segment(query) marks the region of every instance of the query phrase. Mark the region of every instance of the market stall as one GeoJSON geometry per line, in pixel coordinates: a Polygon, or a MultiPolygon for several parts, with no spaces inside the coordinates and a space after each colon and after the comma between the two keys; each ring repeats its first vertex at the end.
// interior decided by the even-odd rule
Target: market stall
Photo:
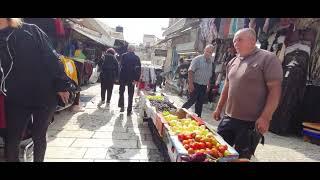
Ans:
{"type": "Polygon", "coordinates": [[[141,74],[140,79],[138,83],[138,89],[141,90],[145,90],[149,91],[151,90],[156,91],[156,84],[157,80],[156,69],[153,65],[149,65],[143,64],[141,67],[141,74]]]}
{"type": "Polygon", "coordinates": [[[213,129],[209,128],[203,120],[192,113],[185,109],[177,109],[177,108],[172,101],[171,103],[165,94],[158,94],[145,92],[141,92],[141,98],[140,105],[143,111],[143,118],[148,122],[151,132],[153,132],[153,139],[164,156],[166,160],[173,162],[228,162],[237,160],[239,156],[235,149],[226,143],[221,136],[216,133],[213,129]]]}
{"type": "Polygon", "coordinates": [[[214,63],[216,67],[215,70],[216,76],[215,85],[219,86],[219,93],[222,90],[225,77],[226,64],[234,57],[236,53],[233,47],[232,39],[235,33],[239,29],[249,27],[255,29],[257,36],[257,47],[274,53],[279,59],[282,64],[284,75],[283,73],[282,94],[278,108],[274,114],[270,126],[270,131],[280,135],[303,135],[303,122],[315,122],[319,123],[320,121],[315,115],[317,111],[315,107],[320,106],[316,93],[320,83],[319,57],[320,53],[319,43],[320,36],[319,32],[320,22],[320,18],[203,18],[200,25],[198,49],[202,51],[206,44],[210,43],[216,45],[215,59],[214,63]]]}

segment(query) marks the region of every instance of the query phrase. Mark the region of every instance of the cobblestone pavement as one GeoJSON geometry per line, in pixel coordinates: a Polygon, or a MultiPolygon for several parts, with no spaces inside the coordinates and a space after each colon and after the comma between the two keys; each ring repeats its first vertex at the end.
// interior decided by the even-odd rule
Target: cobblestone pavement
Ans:
{"type": "MultiPolygon", "coordinates": [[[[255,155],[252,159],[253,162],[306,162],[304,161],[311,162],[320,161],[320,147],[316,145],[308,143],[303,141],[302,137],[287,137],[279,136],[273,133],[269,132],[265,136],[265,146],[259,144],[256,150],[255,155]]],[[[212,115],[214,104],[205,104],[203,108],[202,117],[205,122],[211,127],[216,130],[219,122],[212,119],[212,115]]],[[[169,91],[164,91],[169,97],[178,107],[181,107],[187,99],[186,97],[180,97],[169,91]]],[[[188,109],[194,113],[194,106],[188,109]]]]}
{"type": "MultiPolygon", "coordinates": [[[[127,117],[126,112],[120,113],[120,108],[118,108],[117,103],[119,96],[119,85],[115,85],[110,106],[102,105],[101,108],[96,107],[100,100],[100,84],[95,84],[83,88],[81,95],[81,103],[85,108],[84,112],[73,113],[67,110],[55,115],[55,121],[49,126],[48,135],[48,145],[45,158],[45,162],[52,162],[56,161],[63,162],[151,162],[158,162],[164,161],[157,148],[153,142],[147,124],[143,123],[139,118],[138,110],[136,106],[137,97],[134,98],[134,111],[131,117],[127,117]]],[[[127,102],[127,90],[125,93],[125,105],[127,102]]]]}

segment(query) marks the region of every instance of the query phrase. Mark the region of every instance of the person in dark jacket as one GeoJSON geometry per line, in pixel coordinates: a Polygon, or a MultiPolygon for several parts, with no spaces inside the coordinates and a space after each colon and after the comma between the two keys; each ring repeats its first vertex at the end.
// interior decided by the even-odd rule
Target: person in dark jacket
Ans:
{"type": "Polygon", "coordinates": [[[103,58],[100,65],[101,65],[101,70],[102,70],[100,74],[101,84],[101,102],[97,105],[100,106],[105,103],[105,94],[107,90],[107,105],[109,105],[111,100],[112,92],[114,84],[118,79],[118,75],[119,71],[117,59],[115,57],[115,51],[113,48],[109,48],[103,58]]]}
{"type": "Polygon", "coordinates": [[[119,81],[120,85],[120,95],[118,105],[121,108],[120,112],[124,112],[124,96],[125,86],[128,86],[128,99],[127,116],[131,115],[132,111],[132,104],[134,92],[134,87],[135,81],[138,81],[140,77],[141,73],[141,64],[140,59],[134,52],[135,49],[133,45],[129,45],[128,48],[128,52],[122,55],[120,62],[121,62],[120,71],[120,77],[119,81]]]}
{"type": "Polygon", "coordinates": [[[68,79],[61,64],[57,55],[49,42],[48,37],[37,25],[22,23],[20,18],[0,18],[0,41],[1,77],[1,84],[0,91],[5,97],[5,109],[7,125],[7,132],[5,140],[6,155],[7,161],[19,161],[19,146],[22,135],[32,116],[32,139],[34,143],[34,152],[33,157],[35,162],[41,162],[44,160],[47,143],[46,140],[46,134],[49,123],[57,106],[59,96],[65,104],[69,101],[69,91],[67,93],[68,79]]]}

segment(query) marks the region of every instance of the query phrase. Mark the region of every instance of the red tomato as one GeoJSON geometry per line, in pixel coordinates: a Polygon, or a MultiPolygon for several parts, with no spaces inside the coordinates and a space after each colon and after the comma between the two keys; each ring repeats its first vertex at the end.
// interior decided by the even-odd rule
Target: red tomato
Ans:
{"type": "Polygon", "coordinates": [[[213,146],[212,143],[208,142],[206,142],[206,147],[210,148],[210,150],[213,146]]]}
{"type": "Polygon", "coordinates": [[[183,140],[182,144],[183,142],[183,145],[188,144],[189,144],[189,141],[187,140],[183,140]]]}
{"type": "Polygon", "coordinates": [[[186,139],[194,139],[190,136],[192,135],[186,135],[186,139]]]}
{"type": "Polygon", "coordinates": [[[212,156],[216,158],[219,158],[219,152],[216,148],[212,148],[211,153],[212,151],[212,156]]]}
{"type": "Polygon", "coordinates": [[[227,146],[225,145],[221,145],[218,147],[218,151],[223,154],[227,149],[227,146]]]}
{"type": "Polygon", "coordinates": [[[185,144],[184,147],[187,151],[189,148],[190,148],[188,144],[185,144]]]}
{"type": "Polygon", "coordinates": [[[178,138],[181,142],[186,139],[183,138],[185,138],[183,134],[179,134],[178,137],[178,138]]]}
{"type": "Polygon", "coordinates": [[[195,152],[193,148],[189,148],[188,150],[188,154],[194,154],[195,152]]]}
{"type": "Polygon", "coordinates": [[[200,142],[199,145],[200,149],[205,149],[206,148],[206,144],[202,142],[200,142]]]}
{"type": "Polygon", "coordinates": [[[195,150],[198,148],[196,146],[195,143],[191,143],[190,142],[189,147],[195,150]]]}

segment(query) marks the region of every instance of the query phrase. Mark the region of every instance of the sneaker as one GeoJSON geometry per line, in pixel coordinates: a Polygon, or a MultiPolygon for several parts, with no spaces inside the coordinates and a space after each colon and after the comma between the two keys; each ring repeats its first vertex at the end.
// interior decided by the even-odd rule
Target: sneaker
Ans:
{"type": "Polygon", "coordinates": [[[105,101],[100,101],[98,104],[99,107],[105,103],[105,101]]]}
{"type": "Polygon", "coordinates": [[[120,112],[124,112],[124,107],[121,107],[120,112]]]}

